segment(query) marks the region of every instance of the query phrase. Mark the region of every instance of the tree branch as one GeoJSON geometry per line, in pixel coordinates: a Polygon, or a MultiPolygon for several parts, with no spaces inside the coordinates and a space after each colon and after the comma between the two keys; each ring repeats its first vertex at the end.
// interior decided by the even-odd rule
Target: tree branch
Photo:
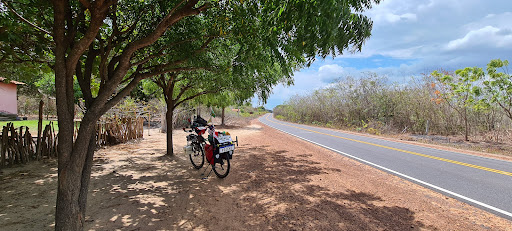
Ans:
{"type": "Polygon", "coordinates": [[[40,27],[26,19],[21,15],[15,11],[12,7],[3,0],[0,0],[1,3],[3,4],[14,14],[22,21],[33,27],[38,30],[48,35],[53,37],[52,33],[40,27]]]}
{"type": "Polygon", "coordinates": [[[85,63],[83,79],[83,83],[78,82],[81,86],[82,91],[85,102],[87,107],[88,107],[92,104],[93,100],[91,88],[92,73],[93,69],[94,61],[98,54],[98,50],[94,50],[92,46],[92,44],[88,55],[85,63]]]}
{"type": "MultiPolygon", "coordinates": [[[[13,54],[13,57],[16,59],[11,61],[15,64],[24,63],[33,63],[48,64],[50,67],[52,62],[48,60],[43,60],[27,59],[23,59],[18,56],[13,54]]],[[[10,61],[9,61],[5,63],[10,63],[12,62],[10,61]]],[[[2,58],[6,58],[5,56],[2,58]]]]}
{"type": "MultiPolygon", "coordinates": [[[[76,20],[76,25],[73,24],[73,16],[71,8],[71,6],[69,6],[69,2],[67,2],[66,13],[66,15],[65,16],[68,30],[67,31],[67,36],[68,44],[70,44],[71,48],[74,46],[75,38],[77,32],[79,28],[79,24],[80,20],[76,20]]],[[[79,17],[83,15],[84,8],[82,7],[80,7],[80,8],[82,12],[78,15],[79,17]]]]}
{"type": "MultiPolygon", "coordinates": [[[[103,20],[105,19],[108,12],[109,7],[117,1],[103,1],[99,0],[93,2],[90,9],[91,15],[89,26],[86,32],[83,36],[83,38],[79,40],[77,44],[73,46],[68,56],[67,61],[68,68],[67,69],[71,71],[78,61],[80,57],[94,40],[96,37],[100,28],[103,24],[103,20]]],[[[67,73],[68,75],[72,75],[74,73],[67,73]]]]}
{"type": "Polygon", "coordinates": [[[107,112],[107,111],[118,103],[132,91],[139,82],[142,79],[140,75],[136,75],[129,84],[125,87],[118,93],[112,98],[105,103],[104,107],[100,110],[101,115],[102,115],[107,112]]]}
{"type": "Polygon", "coordinates": [[[121,85],[127,82],[136,77],[136,76],[141,74],[142,66],[138,66],[134,72],[128,77],[124,79],[120,82],[120,86],[121,85]]]}
{"type": "Polygon", "coordinates": [[[215,91],[209,90],[211,91],[203,91],[194,95],[188,97],[182,100],[178,101],[175,105],[175,107],[179,106],[180,104],[184,102],[195,98],[199,96],[207,94],[214,93],[218,92],[219,91],[215,91]]]}
{"type": "Polygon", "coordinates": [[[168,73],[173,72],[189,71],[206,70],[211,70],[211,69],[204,67],[182,67],[178,68],[172,68],[170,69],[153,72],[146,73],[142,73],[143,79],[149,78],[154,76],[168,73]]]}
{"type": "Polygon", "coordinates": [[[186,5],[177,13],[177,9],[187,0],[183,0],[173,8],[156,27],[152,33],[145,37],[132,43],[131,45],[127,47],[125,53],[127,57],[124,58],[130,58],[133,53],[137,50],[141,48],[145,47],[155,42],[168,28],[176,23],[185,17],[199,14],[202,11],[197,11],[197,9],[192,8],[197,4],[198,0],[192,0],[188,1],[186,5]]]}
{"type": "MultiPolygon", "coordinates": [[[[123,79],[131,66],[130,61],[136,51],[152,44],[159,39],[168,28],[186,17],[199,14],[201,12],[194,8],[198,1],[199,0],[189,0],[185,6],[178,9],[185,0],[184,0],[176,6],[174,11],[173,9],[163,20],[159,22],[155,29],[145,37],[131,43],[123,51],[119,58],[117,66],[112,66],[113,70],[112,76],[109,73],[109,79],[102,85],[94,103],[99,107],[112,101],[110,99],[118,86],[118,85],[123,79]]],[[[129,83],[131,84],[138,79],[154,76],[155,74],[146,75],[140,74],[129,83]]],[[[94,20],[91,20],[91,26],[92,24],[94,20]]],[[[91,15],[94,19],[94,14],[91,15]]],[[[169,70],[164,73],[170,72],[169,70]]],[[[202,8],[201,10],[207,10],[202,8]]],[[[93,29],[93,26],[89,27],[93,29]]],[[[85,41],[86,36],[84,36],[85,41]]]]}
{"type": "MultiPolygon", "coordinates": [[[[173,91],[176,81],[175,80],[176,74],[172,73],[170,74],[169,75],[169,79],[166,84],[164,89],[166,96],[167,94],[169,99],[169,96],[172,101],[172,92],[171,94],[169,93],[173,91]]],[[[164,77],[165,80],[165,75],[160,75],[164,77]]]]}
{"type": "Polygon", "coordinates": [[[176,101],[180,99],[185,92],[193,86],[191,85],[193,84],[189,83],[187,85],[182,88],[181,89],[177,96],[175,100],[176,100],[176,101]]]}

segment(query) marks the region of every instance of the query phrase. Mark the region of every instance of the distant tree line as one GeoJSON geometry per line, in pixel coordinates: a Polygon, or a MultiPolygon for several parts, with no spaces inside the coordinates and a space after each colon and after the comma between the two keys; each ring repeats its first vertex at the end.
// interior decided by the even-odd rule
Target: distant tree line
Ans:
{"type": "Polygon", "coordinates": [[[464,135],[466,140],[475,136],[479,136],[489,140],[499,141],[511,129],[512,113],[512,80],[507,68],[508,61],[493,60],[488,64],[486,69],[474,67],[461,69],[454,72],[440,71],[435,71],[428,75],[424,75],[420,78],[412,78],[408,84],[388,83],[388,78],[372,73],[365,73],[362,78],[345,77],[325,88],[306,95],[297,95],[290,98],[285,104],[277,106],[274,111],[277,118],[300,123],[312,124],[330,127],[345,128],[377,134],[382,133],[405,133],[439,135],[464,135]]]}

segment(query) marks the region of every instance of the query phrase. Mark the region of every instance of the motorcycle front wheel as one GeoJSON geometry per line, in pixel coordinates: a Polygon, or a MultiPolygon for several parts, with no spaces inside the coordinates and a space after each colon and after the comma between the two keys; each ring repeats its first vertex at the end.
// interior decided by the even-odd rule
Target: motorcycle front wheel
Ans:
{"type": "Polygon", "coordinates": [[[205,157],[204,150],[200,144],[198,143],[194,143],[193,146],[193,152],[189,154],[190,160],[195,169],[200,169],[204,165],[204,161],[205,157]]]}

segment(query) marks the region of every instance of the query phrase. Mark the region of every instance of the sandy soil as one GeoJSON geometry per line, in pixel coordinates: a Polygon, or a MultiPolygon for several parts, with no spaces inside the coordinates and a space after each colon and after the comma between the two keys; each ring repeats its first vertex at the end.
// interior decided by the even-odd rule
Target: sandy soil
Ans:
{"type": "MultiPolygon", "coordinates": [[[[219,128],[239,137],[240,143],[235,152],[229,177],[219,180],[213,173],[206,179],[201,174],[206,168],[195,170],[181,149],[185,142],[185,133],[179,130],[174,132],[176,156],[172,157],[165,156],[165,135],[152,130],[144,140],[102,149],[96,153],[91,182],[86,224],[86,230],[325,230],[512,230],[512,222],[442,195],[381,171],[369,167],[335,153],[286,135],[254,121],[250,126],[219,128]]],[[[49,230],[53,228],[56,180],[56,164],[53,160],[15,168],[4,169],[0,177],[0,230],[49,230]]]]}

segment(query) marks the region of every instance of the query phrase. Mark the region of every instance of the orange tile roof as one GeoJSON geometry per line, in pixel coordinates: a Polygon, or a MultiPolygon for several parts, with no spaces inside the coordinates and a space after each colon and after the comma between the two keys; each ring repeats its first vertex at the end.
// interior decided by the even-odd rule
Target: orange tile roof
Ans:
{"type": "MultiPolygon", "coordinates": [[[[18,85],[25,85],[25,83],[12,80],[8,82],[11,83],[18,85]]],[[[6,79],[7,78],[1,77],[0,78],[0,82],[4,82],[6,79]]]]}

